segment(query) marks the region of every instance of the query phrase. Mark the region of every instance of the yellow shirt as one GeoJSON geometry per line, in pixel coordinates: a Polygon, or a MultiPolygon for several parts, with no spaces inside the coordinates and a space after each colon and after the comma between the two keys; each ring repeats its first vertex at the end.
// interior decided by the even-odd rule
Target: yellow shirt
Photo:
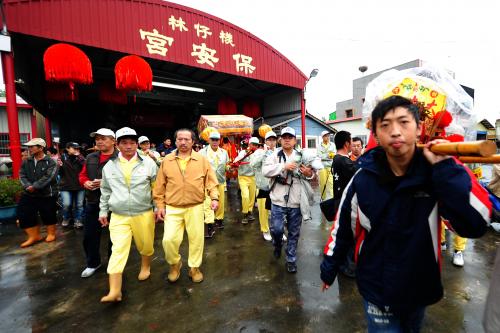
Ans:
{"type": "Polygon", "coordinates": [[[184,159],[180,157],[177,156],[177,161],[178,159],[179,166],[183,174],[184,174],[185,170],[186,170],[187,166],[188,163],[191,158],[190,156],[184,159]]]}
{"type": "Polygon", "coordinates": [[[129,160],[125,159],[120,153],[118,157],[119,157],[120,167],[121,170],[124,175],[126,184],[129,186],[131,177],[132,171],[134,167],[138,162],[138,160],[137,155],[136,155],[129,160]]]}

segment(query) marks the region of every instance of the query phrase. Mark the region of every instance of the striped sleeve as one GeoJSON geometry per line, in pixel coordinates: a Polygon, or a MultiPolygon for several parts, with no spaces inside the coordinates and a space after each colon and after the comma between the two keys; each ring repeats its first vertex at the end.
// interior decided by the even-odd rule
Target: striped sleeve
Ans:
{"type": "Polygon", "coordinates": [[[476,238],[480,237],[485,233],[490,222],[492,211],[492,205],[489,199],[487,191],[480,185],[470,171],[460,163],[453,159],[448,159],[438,163],[433,166],[433,184],[440,204],[439,208],[439,212],[451,225],[458,235],[468,238],[476,238]]]}

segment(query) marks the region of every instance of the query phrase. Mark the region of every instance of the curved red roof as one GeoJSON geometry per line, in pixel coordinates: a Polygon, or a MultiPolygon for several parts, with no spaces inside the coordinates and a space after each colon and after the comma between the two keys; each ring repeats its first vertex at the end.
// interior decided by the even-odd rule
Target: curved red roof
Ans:
{"type": "Polygon", "coordinates": [[[3,2],[6,10],[6,18],[9,31],[45,38],[117,51],[171,62],[226,73],[303,89],[307,78],[298,68],[279,52],[266,43],[250,33],[230,23],[211,15],[188,7],[159,0],[101,0],[97,1],[79,0],[7,0],[3,2]]]}

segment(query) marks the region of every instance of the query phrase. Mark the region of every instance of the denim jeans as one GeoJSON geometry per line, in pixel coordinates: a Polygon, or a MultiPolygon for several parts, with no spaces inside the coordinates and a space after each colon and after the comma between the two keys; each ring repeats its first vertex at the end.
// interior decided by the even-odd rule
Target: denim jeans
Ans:
{"type": "Polygon", "coordinates": [[[82,189],[81,191],[60,191],[60,195],[62,200],[63,208],[63,220],[69,220],[72,216],[74,220],[82,221],[84,208],[83,205],[85,193],[82,189]],[[72,214],[72,208],[74,209],[72,214]]]}
{"type": "Polygon", "coordinates": [[[368,333],[419,333],[425,312],[425,307],[418,307],[414,310],[409,312],[395,314],[365,300],[363,300],[365,312],[367,320],[368,329],[368,333]]]}
{"type": "Polygon", "coordinates": [[[288,239],[286,251],[286,261],[291,263],[296,262],[296,253],[302,220],[300,208],[295,208],[283,207],[272,204],[271,211],[271,222],[270,229],[273,240],[274,247],[281,249],[282,245],[282,239],[284,230],[284,226],[286,222],[288,233],[288,239]]]}

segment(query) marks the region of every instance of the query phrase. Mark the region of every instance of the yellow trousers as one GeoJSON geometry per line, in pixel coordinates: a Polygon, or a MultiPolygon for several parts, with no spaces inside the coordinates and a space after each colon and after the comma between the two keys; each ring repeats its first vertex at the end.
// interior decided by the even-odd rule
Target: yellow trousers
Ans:
{"type": "MultiPolygon", "coordinates": [[[[467,238],[463,238],[456,234],[454,236],[454,250],[457,251],[464,251],[466,247],[467,242],[467,238]]],[[[446,230],[445,225],[442,221],[441,228],[442,228],[441,233],[441,243],[445,243],[446,241],[446,230]]]]}
{"type": "Polygon", "coordinates": [[[320,186],[319,188],[322,200],[329,199],[333,197],[333,174],[332,176],[330,167],[326,167],[328,168],[324,168],[319,171],[319,176],[320,186]]]}
{"type": "Polygon", "coordinates": [[[268,211],[265,207],[266,198],[260,198],[256,200],[258,201],[257,202],[259,214],[259,220],[260,224],[261,232],[269,232],[269,209],[268,211]]]}
{"type": "Polygon", "coordinates": [[[204,204],[204,220],[205,224],[213,224],[215,219],[220,220],[224,220],[225,198],[225,183],[218,185],[219,199],[219,205],[218,209],[214,212],[211,208],[211,198],[208,196],[206,196],[204,204]]]}
{"type": "Polygon", "coordinates": [[[189,252],[188,263],[189,267],[200,267],[202,262],[204,243],[204,204],[203,203],[187,208],[170,206],[166,205],[166,212],[164,222],[164,234],[162,242],[167,263],[171,265],[177,264],[181,258],[179,251],[179,247],[182,242],[185,229],[187,233],[189,244],[189,252]]]}
{"type": "Polygon", "coordinates": [[[256,185],[254,176],[238,176],[238,181],[241,192],[242,204],[242,213],[246,214],[253,211],[253,207],[255,203],[256,185]]]}
{"type": "Polygon", "coordinates": [[[134,216],[126,216],[113,213],[111,215],[109,227],[110,236],[112,243],[112,253],[108,263],[107,274],[123,273],[129,255],[132,237],[133,238],[137,249],[142,256],[151,256],[154,252],[154,239],[155,221],[153,210],[134,216]]]}

